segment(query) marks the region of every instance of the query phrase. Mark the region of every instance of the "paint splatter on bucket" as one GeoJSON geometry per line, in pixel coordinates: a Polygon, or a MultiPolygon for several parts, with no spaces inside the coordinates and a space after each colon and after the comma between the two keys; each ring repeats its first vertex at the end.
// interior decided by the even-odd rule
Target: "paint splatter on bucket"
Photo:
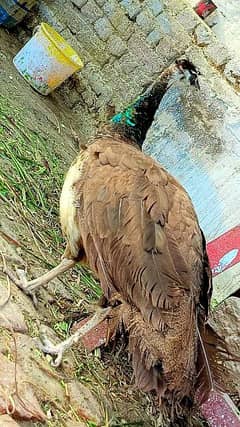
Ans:
{"type": "Polygon", "coordinates": [[[0,0],[0,26],[2,25],[7,28],[11,28],[13,27],[23,20],[24,18],[30,11],[37,2],[37,0],[0,0]]]}
{"type": "Polygon", "coordinates": [[[83,62],[78,55],[68,43],[51,27],[47,23],[43,23],[37,27],[34,35],[18,53],[12,61],[19,72],[30,84],[33,88],[43,95],[47,95],[60,85],[64,81],[75,72],[81,70],[83,66],[83,62]]]}

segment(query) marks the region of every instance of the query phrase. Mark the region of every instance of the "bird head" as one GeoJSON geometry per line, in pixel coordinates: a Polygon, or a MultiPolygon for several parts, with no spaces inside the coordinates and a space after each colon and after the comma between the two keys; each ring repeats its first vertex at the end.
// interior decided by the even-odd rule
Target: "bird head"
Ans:
{"type": "Polygon", "coordinates": [[[177,80],[183,80],[185,79],[190,85],[194,86],[198,89],[200,89],[199,81],[198,80],[198,76],[201,74],[194,64],[187,59],[178,59],[180,60],[176,60],[174,64],[169,67],[166,71],[171,75],[168,86],[169,87],[177,80]]]}
{"type": "Polygon", "coordinates": [[[186,59],[175,60],[175,64],[180,74],[180,79],[184,79],[184,78],[191,83],[189,84],[194,86],[198,89],[200,89],[200,87],[198,77],[201,73],[200,72],[193,63],[186,59]]]}

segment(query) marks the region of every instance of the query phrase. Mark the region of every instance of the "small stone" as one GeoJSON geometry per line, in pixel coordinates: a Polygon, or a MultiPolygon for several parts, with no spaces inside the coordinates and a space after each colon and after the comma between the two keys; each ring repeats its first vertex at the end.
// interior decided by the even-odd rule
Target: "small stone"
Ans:
{"type": "Polygon", "coordinates": [[[102,11],[98,6],[94,0],[88,0],[86,4],[82,7],[81,12],[87,19],[90,23],[92,23],[94,22],[103,15],[102,11]]]}
{"type": "Polygon", "coordinates": [[[154,16],[156,16],[160,14],[163,10],[163,8],[164,8],[161,0],[148,0],[146,4],[146,6],[150,9],[154,16]]]}
{"type": "Polygon", "coordinates": [[[227,80],[233,84],[240,85],[240,65],[239,61],[235,59],[228,62],[226,66],[224,72],[225,77],[226,75],[227,80]]]}
{"type": "Polygon", "coordinates": [[[87,0],[71,0],[73,4],[79,8],[80,8],[87,3],[87,0]]]}
{"type": "MultiPolygon", "coordinates": [[[[36,343],[39,339],[34,339],[24,334],[15,333],[18,359],[17,360],[18,368],[23,373],[25,377],[31,378],[31,386],[36,394],[37,398],[41,401],[45,399],[49,401],[57,400],[59,404],[64,405],[65,399],[65,391],[60,382],[63,377],[60,375],[55,375],[54,370],[49,365],[49,361],[40,351],[37,347],[36,343]]],[[[65,353],[62,363],[62,369],[65,376],[72,376],[75,369],[75,363],[73,358],[70,353],[65,353]]],[[[10,354],[14,355],[15,349],[14,343],[11,338],[7,340],[5,336],[0,339],[0,351],[4,354],[10,354]]],[[[46,335],[52,342],[57,343],[60,341],[52,329],[45,326],[46,335]]],[[[26,383],[30,390],[30,384],[26,383]]],[[[52,358],[49,354],[50,362],[52,358]]]]}
{"type": "MultiPolygon", "coordinates": [[[[112,104],[116,105],[116,109],[117,108],[119,104],[122,97],[122,79],[118,77],[123,74],[121,69],[118,63],[119,62],[115,60],[113,63],[109,63],[105,65],[102,71],[103,71],[104,75],[106,78],[106,83],[107,87],[111,90],[112,94],[112,98],[111,103],[112,104]]],[[[125,86],[125,91],[126,89],[126,84],[125,86]]]]}
{"type": "Polygon", "coordinates": [[[46,417],[41,408],[34,391],[29,382],[29,378],[22,371],[18,365],[17,368],[17,375],[18,393],[16,393],[15,376],[15,363],[10,361],[4,355],[0,353],[0,414],[13,413],[14,417],[20,420],[46,421],[46,417]],[[5,396],[11,396],[13,400],[6,398],[5,396]],[[14,402],[14,407],[13,409],[12,402],[14,402]]]}
{"type": "MultiPolygon", "coordinates": [[[[77,33],[75,39],[79,41],[79,46],[78,50],[80,54],[81,53],[84,59],[87,57],[89,62],[93,63],[98,64],[102,67],[109,59],[109,55],[106,51],[106,47],[105,42],[100,39],[96,33],[94,29],[85,19],[81,18],[80,22],[78,26],[77,33]],[[85,43],[80,43],[82,39],[85,43]],[[84,57],[83,52],[85,52],[84,57]]],[[[82,71],[87,67],[85,66],[82,71]]]]}
{"type": "Polygon", "coordinates": [[[133,55],[127,53],[120,58],[118,63],[123,72],[124,73],[128,75],[130,73],[135,69],[137,68],[138,64],[133,55]]]}
{"type": "Polygon", "coordinates": [[[148,74],[152,75],[151,74],[159,72],[161,68],[161,56],[157,55],[157,53],[152,49],[151,48],[144,38],[142,37],[138,34],[134,33],[129,40],[128,43],[129,48],[130,52],[134,54],[136,60],[138,61],[139,65],[143,64],[144,66],[144,71],[148,74]]]}
{"type": "Polygon", "coordinates": [[[159,44],[157,45],[156,50],[157,55],[161,58],[161,63],[162,67],[166,67],[167,66],[172,62],[180,55],[181,55],[181,51],[180,46],[178,46],[170,36],[165,35],[161,40],[159,44]]]}
{"type": "Polygon", "coordinates": [[[111,54],[117,57],[121,57],[123,54],[127,49],[127,45],[120,37],[113,35],[115,36],[111,36],[109,40],[107,45],[109,50],[111,54]]]}
{"type": "Polygon", "coordinates": [[[191,35],[181,26],[179,24],[174,18],[171,18],[171,34],[169,35],[171,39],[171,44],[175,43],[175,45],[177,45],[178,52],[179,50],[178,56],[182,54],[188,48],[193,44],[191,35]],[[177,39],[177,44],[176,42],[177,39]]]}
{"type": "Polygon", "coordinates": [[[103,73],[102,73],[100,68],[96,67],[92,64],[88,64],[82,71],[83,76],[87,78],[88,83],[96,94],[99,95],[104,91],[105,83],[104,79],[103,78],[103,73]]]}
{"type": "Polygon", "coordinates": [[[95,22],[94,27],[96,32],[101,40],[105,41],[109,38],[112,33],[113,28],[112,27],[109,21],[106,17],[102,17],[95,22]]]}
{"type": "Polygon", "coordinates": [[[77,415],[83,419],[88,420],[94,422],[98,425],[100,425],[102,416],[101,417],[101,412],[100,407],[98,402],[92,393],[87,387],[77,381],[73,381],[68,384],[68,388],[69,396],[70,403],[77,415]]]}
{"type": "Polygon", "coordinates": [[[147,34],[151,31],[152,31],[154,23],[153,22],[153,16],[146,10],[143,11],[137,15],[136,20],[136,22],[141,29],[147,34]]]}
{"type": "Polygon", "coordinates": [[[163,13],[157,17],[155,22],[159,25],[160,28],[163,33],[167,34],[171,34],[171,25],[169,20],[166,14],[163,13]]]}
{"type": "MultiPolygon", "coordinates": [[[[19,306],[13,302],[12,301],[10,297],[6,304],[2,307],[1,306],[0,326],[14,331],[17,332],[27,333],[28,329],[23,315],[19,306]]],[[[8,293],[6,288],[2,285],[1,288],[1,302],[6,301],[7,299],[8,293]]]]}
{"type": "Polygon", "coordinates": [[[191,34],[199,23],[199,19],[194,11],[189,10],[185,10],[177,16],[177,18],[181,25],[191,34]]]}
{"type": "Polygon", "coordinates": [[[101,7],[103,6],[106,0],[96,0],[97,4],[101,7]]]}
{"type": "Polygon", "coordinates": [[[220,67],[224,67],[224,66],[228,61],[230,59],[230,55],[228,51],[223,45],[216,41],[217,42],[212,43],[205,48],[204,51],[205,54],[215,66],[220,67]]]}
{"type": "Polygon", "coordinates": [[[185,1],[173,0],[165,0],[164,3],[164,5],[168,7],[168,10],[174,11],[174,14],[176,14],[180,12],[186,8],[186,3],[185,1]]]}
{"type": "Polygon", "coordinates": [[[134,30],[132,23],[128,18],[124,12],[123,8],[118,7],[109,17],[109,19],[112,25],[117,31],[121,37],[125,40],[128,40],[134,30]]]}
{"type": "Polygon", "coordinates": [[[106,2],[105,2],[103,6],[103,11],[108,18],[110,19],[118,11],[118,7],[119,7],[116,1],[114,0],[110,0],[106,2]]]}
{"type": "Polygon", "coordinates": [[[141,10],[141,6],[139,1],[137,0],[122,0],[120,4],[125,8],[127,12],[130,19],[134,21],[135,21],[137,16],[140,12],[141,10]]]}
{"type": "MultiPolygon", "coordinates": [[[[240,298],[234,297],[229,297],[221,304],[214,310],[210,323],[216,333],[223,339],[227,346],[228,351],[233,354],[239,357],[240,353],[239,319],[240,317],[240,298]]],[[[240,366],[239,362],[230,361],[226,363],[226,370],[223,370],[223,378],[225,386],[227,391],[231,393],[237,393],[240,398],[240,391],[239,387],[240,381],[240,366]]]]}
{"type": "Polygon", "coordinates": [[[119,33],[121,37],[125,40],[128,40],[134,31],[134,27],[127,17],[126,15],[123,15],[117,24],[115,21],[113,24],[119,33]]]}
{"type": "Polygon", "coordinates": [[[162,36],[162,34],[160,30],[156,29],[154,30],[147,36],[146,40],[150,45],[154,47],[157,46],[162,36]]]}
{"type": "Polygon", "coordinates": [[[201,47],[209,45],[211,42],[211,34],[204,25],[199,25],[195,30],[194,34],[197,45],[201,47]]]}

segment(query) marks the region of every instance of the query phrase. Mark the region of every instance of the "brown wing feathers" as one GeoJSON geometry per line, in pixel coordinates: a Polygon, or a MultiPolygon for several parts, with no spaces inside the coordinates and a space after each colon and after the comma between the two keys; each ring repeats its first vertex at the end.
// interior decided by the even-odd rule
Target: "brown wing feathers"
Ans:
{"type": "Polygon", "coordinates": [[[75,199],[81,198],[76,220],[80,224],[82,238],[90,267],[97,273],[106,297],[110,299],[117,293],[121,295],[127,307],[123,321],[129,333],[129,346],[132,356],[137,385],[146,390],[156,389],[158,395],[168,399],[182,399],[185,395],[192,396],[196,371],[197,340],[196,319],[196,306],[199,299],[201,273],[194,271],[202,241],[202,236],[190,200],[180,185],[150,158],[128,144],[101,139],[88,148],[89,158],[83,179],[75,184],[75,199]],[[192,246],[192,235],[196,242],[196,252],[192,246]],[[182,241],[182,235],[186,235],[186,240],[182,241]]]}

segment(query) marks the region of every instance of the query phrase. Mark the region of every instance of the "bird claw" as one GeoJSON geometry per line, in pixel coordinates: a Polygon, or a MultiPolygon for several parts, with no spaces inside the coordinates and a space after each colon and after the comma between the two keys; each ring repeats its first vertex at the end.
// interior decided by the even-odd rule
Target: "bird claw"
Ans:
{"type": "Polygon", "coordinates": [[[38,348],[46,354],[49,354],[57,357],[51,362],[52,366],[58,367],[61,364],[64,352],[68,349],[72,347],[72,345],[78,343],[81,338],[82,337],[108,317],[112,310],[113,309],[110,307],[99,309],[80,329],[78,329],[75,333],[71,335],[66,339],[58,344],[53,344],[46,334],[46,330],[44,326],[41,327],[40,330],[39,340],[37,340],[37,344],[38,348]]]}
{"type": "Polygon", "coordinates": [[[17,278],[15,275],[11,270],[6,267],[3,268],[3,273],[5,273],[14,284],[19,288],[27,295],[31,297],[35,306],[37,306],[38,302],[37,298],[35,294],[31,289],[31,287],[28,282],[26,277],[26,273],[25,270],[20,269],[16,269],[17,278]]]}
{"type": "Polygon", "coordinates": [[[55,344],[47,337],[44,327],[43,326],[40,330],[40,332],[39,339],[36,339],[36,344],[39,350],[46,354],[48,354],[55,357],[52,359],[51,364],[54,367],[59,367],[62,361],[63,355],[65,349],[63,345],[60,345],[63,343],[55,344]]]}
{"type": "Polygon", "coordinates": [[[19,279],[16,279],[15,285],[16,284],[19,288],[21,288],[23,292],[31,298],[35,307],[37,307],[38,303],[38,300],[34,291],[34,290],[31,289],[31,286],[27,280],[26,274],[25,270],[20,269],[16,269],[16,272],[19,279]]]}

